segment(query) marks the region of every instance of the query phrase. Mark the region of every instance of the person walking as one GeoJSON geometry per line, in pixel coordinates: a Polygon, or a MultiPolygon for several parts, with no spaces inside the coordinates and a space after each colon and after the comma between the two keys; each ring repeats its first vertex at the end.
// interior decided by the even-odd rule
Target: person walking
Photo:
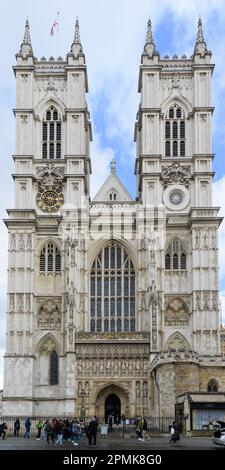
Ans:
{"type": "Polygon", "coordinates": [[[3,440],[4,440],[6,435],[6,431],[8,428],[5,422],[3,422],[0,426],[0,437],[1,435],[3,440]]]}
{"type": "Polygon", "coordinates": [[[147,431],[148,431],[148,427],[146,418],[144,416],[143,418],[142,433],[143,440],[150,440],[150,437],[147,431]]]}
{"type": "Polygon", "coordinates": [[[174,421],[170,429],[170,433],[171,437],[169,442],[172,443],[176,443],[174,442],[180,441],[180,437],[178,427],[176,422],[174,421]]]}
{"type": "Polygon", "coordinates": [[[19,419],[15,419],[17,420],[14,422],[14,437],[19,437],[20,424],[20,420],[19,419]]]}
{"type": "Polygon", "coordinates": [[[46,434],[47,438],[47,443],[49,446],[49,439],[51,436],[51,439],[54,445],[54,439],[53,428],[49,420],[47,420],[45,427],[46,434]]]}
{"type": "Polygon", "coordinates": [[[37,431],[38,431],[36,440],[40,440],[41,438],[41,433],[43,426],[43,421],[40,419],[39,419],[36,424],[37,431]]]}
{"type": "Polygon", "coordinates": [[[55,444],[56,447],[64,445],[63,444],[63,426],[61,421],[57,421],[55,425],[55,433],[56,437],[55,444]]]}
{"type": "Polygon", "coordinates": [[[138,440],[143,441],[144,441],[143,436],[143,421],[141,417],[138,417],[137,424],[137,428],[138,440]]]}
{"type": "Polygon", "coordinates": [[[108,417],[109,432],[112,432],[113,428],[113,418],[111,414],[108,416],[108,417]]]}
{"type": "Polygon", "coordinates": [[[24,438],[30,438],[30,434],[31,422],[29,417],[27,417],[25,421],[25,431],[24,438]]]}
{"type": "Polygon", "coordinates": [[[97,423],[95,417],[92,417],[92,418],[89,424],[88,429],[88,433],[89,447],[96,446],[96,440],[98,424],[97,423]]]}

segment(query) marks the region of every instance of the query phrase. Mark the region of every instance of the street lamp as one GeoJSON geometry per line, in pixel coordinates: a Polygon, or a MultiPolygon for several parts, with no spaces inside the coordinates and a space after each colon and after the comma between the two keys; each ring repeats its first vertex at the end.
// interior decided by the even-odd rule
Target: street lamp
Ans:
{"type": "Polygon", "coordinates": [[[83,420],[84,422],[85,425],[85,404],[84,403],[86,394],[84,389],[82,389],[80,393],[81,399],[81,420],[83,420]]]}

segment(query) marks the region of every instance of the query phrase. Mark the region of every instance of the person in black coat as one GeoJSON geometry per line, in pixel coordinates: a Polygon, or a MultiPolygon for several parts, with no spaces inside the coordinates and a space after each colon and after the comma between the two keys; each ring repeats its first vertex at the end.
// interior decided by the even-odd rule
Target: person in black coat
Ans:
{"type": "Polygon", "coordinates": [[[21,420],[17,419],[16,420],[14,423],[14,436],[17,437],[19,436],[20,425],[20,421],[21,420]]]}
{"type": "Polygon", "coordinates": [[[98,425],[95,418],[93,417],[90,422],[88,428],[88,433],[89,447],[96,446],[96,441],[97,431],[98,425]]]}

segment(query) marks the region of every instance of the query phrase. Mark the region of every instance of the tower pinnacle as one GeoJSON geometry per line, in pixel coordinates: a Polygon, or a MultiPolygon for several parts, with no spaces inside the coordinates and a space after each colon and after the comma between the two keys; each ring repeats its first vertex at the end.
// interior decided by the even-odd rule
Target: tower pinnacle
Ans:
{"type": "Polygon", "coordinates": [[[153,39],[152,26],[151,20],[149,17],[147,25],[146,41],[144,49],[144,53],[148,54],[150,56],[154,56],[152,55],[158,54],[155,48],[155,44],[153,39]]]}
{"type": "Polygon", "coordinates": [[[202,21],[200,17],[199,16],[198,25],[197,35],[194,52],[196,54],[205,55],[205,53],[209,53],[206,43],[204,39],[202,21]]]}
{"type": "Polygon", "coordinates": [[[78,18],[76,18],[75,29],[74,35],[74,39],[73,43],[71,47],[71,53],[73,53],[76,58],[79,54],[83,53],[81,41],[80,37],[80,33],[79,22],[78,18]]]}
{"type": "Polygon", "coordinates": [[[150,17],[148,20],[147,27],[146,40],[146,44],[154,44],[152,30],[152,25],[150,17]]]}
{"type": "Polygon", "coordinates": [[[78,17],[77,16],[75,26],[74,41],[75,44],[81,44],[80,36],[79,23],[78,17]]]}
{"type": "Polygon", "coordinates": [[[32,45],[31,46],[30,28],[28,19],[27,17],[25,25],[25,29],[23,41],[21,45],[20,52],[21,53],[26,55],[29,54],[33,54],[32,45]]]}

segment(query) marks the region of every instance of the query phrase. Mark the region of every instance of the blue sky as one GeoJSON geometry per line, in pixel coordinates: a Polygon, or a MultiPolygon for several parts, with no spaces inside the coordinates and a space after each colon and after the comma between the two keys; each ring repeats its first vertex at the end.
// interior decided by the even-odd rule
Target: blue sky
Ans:
{"type": "MultiPolygon", "coordinates": [[[[213,80],[213,103],[216,107],[213,119],[213,149],[216,154],[214,162],[215,179],[214,186],[214,196],[215,204],[221,207],[221,215],[225,215],[225,89],[225,0],[143,0],[132,2],[128,0],[40,0],[36,2],[21,0],[19,2],[8,0],[1,9],[0,101],[1,108],[0,144],[2,161],[1,170],[1,216],[6,218],[5,207],[13,207],[14,202],[13,185],[10,174],[14,171],[11,155],[14,151],[14,118],[11,110],[15,105],[15,82],[11,66],[15,63],[15,53],[19,51],[24,31],[25,18],[29,17],[33,50],[36,57],[65,56],[69,51],[73,39],[75,20],[79,16],[81,37],[88,69],[89,93],[87,97],[93,128],[93,143],[91,149],[93,175],[91,180],[92,194],[96,192],[108,174],[110,161],[114,156],[117,161],[117,172],[131,194],[135,197],[135,178],[133,174],[135,151],[133,140],[134,123],[139,102],[137,89],[139,66],[145,40],[147,19],[151,17],[153,25],[154,39],[161,56],[168,55],[192,55],[196,36],[198,16],[202,17],[206,42],[213,55],[212,62],[216,64],[213,80]],[[59,10],[59,36],[50,37],[49,31],[59,10]]],[[[7,233],[3,223],[1,223],[1,244],[0,261],[1,265],[0,284],[0,316],[1,320],[0,339],[0,354],[4,353],[6,299],[7,233]]],[[[221,302],[225,313],[225,223],[220,228],[220,274],[221,302]]],[[[0,389],[2,379],[0,371],[0,389]]]]}

